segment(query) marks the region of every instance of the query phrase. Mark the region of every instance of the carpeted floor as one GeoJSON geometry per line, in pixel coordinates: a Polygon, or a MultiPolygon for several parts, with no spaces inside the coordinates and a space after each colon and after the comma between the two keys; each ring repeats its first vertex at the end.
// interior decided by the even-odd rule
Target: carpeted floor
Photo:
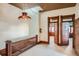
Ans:
{"type": "Polygon", "coordinates": [[[58,52],[54,50],[46,45],[43,45],[39,44],[41,45],[36,45],[36,46],[26,51],[19,55],[20,56],[62,56],[63,55],[64,57],[64,54],[58,52]]]}
{"type": "MultiPolygon", "coordinates": [[[[72,47],[72,39],[70,39],[69,44],[68,46],[59,46],[55,44],[53,40],[51,40],[49,45],[45,44],[41,44],[37,45],[26,51],[19,55],[20,56],[75,56],[76,55],[72,47]]],[[[53,37],[50,38],[53,39],[53,37]]]]}

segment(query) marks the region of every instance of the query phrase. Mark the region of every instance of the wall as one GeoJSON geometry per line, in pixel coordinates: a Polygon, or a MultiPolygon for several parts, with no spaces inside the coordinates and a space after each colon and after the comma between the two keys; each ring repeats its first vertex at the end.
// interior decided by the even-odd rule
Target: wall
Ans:
{"type": "Polygon", "coordinates": [[[39,27],[38,19],[40,17],[38,15],[40,14],[32,14],[34,13],[33,11],[31,15],[30,14],[29,12],[30,17],[31,16],[31,20],[26,21],[22,21],[18,20],[18,16],[21,15],[22,10],[21,10],[18,8],[6,3],[7,4],[0,4],[0,49],[4,48],[5,47],[5,43],[3,43],[7,40],[17,41],[20,40],[30,37],[35,36],[37,34],[38,36],[39,32],[38,34],[39,29],[38,31],[39,27]]]}
{"type": "Polygon", "coordinates": [[[75,7],[75,15],[76,17],[75,16],[76,19],[79,18],[79,3],[77,3],[75,7]]]}
{"type": "Polygon", "coordinates": [[[38,35],[38,42],[39,40],[39,10],[40,10],[42,9],[38,6],[25,10],[28,14],[29,15],[30,15],[32,20],[30,20],[29,25],[29,35],[30,33],[29,37],[30,36],[38,35]]]}
{"type": "Polygon", "coordinates": [[[42,33],[40,35],[40,40],[45,41],[49,40],[48,39],[48,17],[51,16],[51,17],[63,15],[70,15],[75,13],[75,7],[68,7],[70,8],[66,8],[54,10],[43,12],[39,15],[41,15],[40,18],[40,28],[42,28],[42,33]]]}

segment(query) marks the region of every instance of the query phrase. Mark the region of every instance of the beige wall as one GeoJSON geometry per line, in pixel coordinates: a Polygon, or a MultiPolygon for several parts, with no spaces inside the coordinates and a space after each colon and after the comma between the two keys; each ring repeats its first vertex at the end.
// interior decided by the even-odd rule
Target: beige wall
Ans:
{"type": "Polygon", "coordinates": [[[54,10],[43,12],[40,14],[40,28],[42,28],[42,33],[40,35],[40,40],[47,41],[48,37],[48,17],[50,16],[54,17],[55,16],[68,15],[74,14],[75,12],[75,7],[68,7],[70,8],[66,8],[55,10],[54,10]]]}

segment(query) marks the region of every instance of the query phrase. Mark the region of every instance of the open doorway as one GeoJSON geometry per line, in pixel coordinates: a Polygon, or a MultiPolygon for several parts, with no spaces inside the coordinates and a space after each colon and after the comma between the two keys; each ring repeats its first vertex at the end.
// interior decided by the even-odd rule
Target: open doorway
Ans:
{"type": "Polygon", "coordinates": [[[61,25],[61,29],[62,27],[61,32],[62,32],[61,35],[61,41],[62,45],[70,46],[71,48],[74,47],[75,33],[74,35],[75,31],[74,33],[75,28],[74,27],[75,15],[73,14],[74,15],[69,15],[61,16],[61,22],[62,20],[61,25]]]}
{"type": "Polygon", "coordinates": [[[73,48],[74,46],[75,33],[74,30],[75,32],[74,23],[75,19],[75,15],[74,14],[72,15],[68,15],[62,16],[58,17],[60,16],[54,17],[48,17],[48,41],[49,43],[53,43],[61,46],[66,46],[71,45],[73,48]],[[60,18],[60,19],[59,20],[59,18],[60,18]]]}
{"type": "Polygon", "coordinates": [[[54,44],[58,44],[59,42],[59,17],[58,16],[56,17],[49,17],[48,24],[48,41],[51,45],[54,44]]]}
{"type": "Polygon", "coordinates": [[[63,21],[62,24],[62,43],[65,45],[69,45],[69,42],[70,44],[72,40],[73,42],[73,24],[72,20],[70,21],[66,20],[68,21],[63,21]]]}

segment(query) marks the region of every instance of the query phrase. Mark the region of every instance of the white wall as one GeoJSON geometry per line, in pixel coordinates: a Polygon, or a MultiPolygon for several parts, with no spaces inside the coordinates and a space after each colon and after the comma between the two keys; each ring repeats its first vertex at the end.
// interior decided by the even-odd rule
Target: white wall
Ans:
{"type": "Polygon", "coordinates": [[[34,36],[37,34],[40,34],[38,33],[39,29],[38,31],[39,28],[39,25],[38,20],[39,14],[35,14],[33,11],[32,14],[29,16],[31,16],[31,20],[29,20],[25,22],[18,20],[18,16],[21,15],[22,10],[21,10],[18,8],[6,3],[7,4],[0,4],[0,49],[4,48],[5,46],[5,41],[8,40],[16,41],[24,39],[29,37],[34,36]]]}
{"type": "Polygon", "coordinates": [[[40,13],[41,17],[40,15],[40,26],[42,29],[42,33],[40,35],[40,40],[45,41],[47,41],[48,37],[48,17],[50,16],[54,17],[55,16],[66,15],[70,15],[75,13],[75,7],[68,7],[70,8],[65,8],[61,9],[53,10],[40,13]]]}
{"type": "Polygon", "coordinates": [[[29,37],[30,36],[38,35],[38,40],[39,38],[39,10],[42,9],[38,6],[36,7],[25,10],[25,11],[28,13],[29,17],[30,15],[32,20],[30,20],[29,25],[29,35],[30,33],[29,37]]]}

